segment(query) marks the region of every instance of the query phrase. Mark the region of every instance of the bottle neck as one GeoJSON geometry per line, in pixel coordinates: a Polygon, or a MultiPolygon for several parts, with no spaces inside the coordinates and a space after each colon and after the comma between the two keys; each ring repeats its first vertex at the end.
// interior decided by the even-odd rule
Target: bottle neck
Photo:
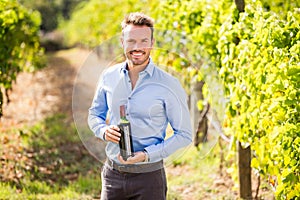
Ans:
{"type": "Polygon", "coordinates": [[[124,123],[129,121],[126,119],[125,105],[121,105],[120,108],[120,122],[122,123],[123,122],[124,123]]]}

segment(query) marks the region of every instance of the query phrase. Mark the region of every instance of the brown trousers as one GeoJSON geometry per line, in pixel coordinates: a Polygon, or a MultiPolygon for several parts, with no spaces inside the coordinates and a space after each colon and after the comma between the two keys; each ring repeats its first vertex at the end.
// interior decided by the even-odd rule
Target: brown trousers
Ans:
{"type": "Polygon", "coordinates": [[[121,172],[112,168],[105,164],[102,169],[101,177],[102,179],[102,183],[101,200],[165,200],[167,192],[167,184],[165,172],[164,168],[159,169],[151,172],[143,173],[133,173],[121,172]]]}

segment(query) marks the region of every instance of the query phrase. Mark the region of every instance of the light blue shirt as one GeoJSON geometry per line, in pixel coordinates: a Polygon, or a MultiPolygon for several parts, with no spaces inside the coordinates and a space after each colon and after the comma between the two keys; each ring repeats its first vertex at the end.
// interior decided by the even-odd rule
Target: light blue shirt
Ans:
{"type": "MultiPolygon", "coordinates": [[[[128,72],[126,62],[121,63],[108,68],[102,74],[91,106],[89,110],[88,124],[95,136],[103,140],[104,133],[109,124],[118,125],[120,118],[119,109],[120,105],[125,105],[126,109],[126,118],[130,121],[131,127],[134,152],[146,150],[149,156],[150,162],[157,162],[167,157],[177,150],[190,144],[192,140],[191,122],[188,108],[186,94],[177,79],[155,66],[151,60],[145,70],[139,73],[139,77],[133,90],[132,88],[128,72]],[[166,139],[166,129],[169,122],[174,132],[172,136],[166,139]]],[[[119,144],[108,142],[106,148],[106,155],[111,159],[118,162],[117,156],[119,153],[119,144]]]]}

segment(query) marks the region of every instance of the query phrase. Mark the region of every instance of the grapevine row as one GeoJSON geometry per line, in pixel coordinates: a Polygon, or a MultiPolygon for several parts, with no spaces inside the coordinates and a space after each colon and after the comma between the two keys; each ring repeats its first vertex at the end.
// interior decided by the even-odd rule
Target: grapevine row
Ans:
{"type": "Polygon", "coordinates": [[[32,12],[28,10],[22,6],[15,0],[0,0],[0,23],[1,27],[0,32],[0,117],[2,116],[3,96],[3,91],[12,88],[12,84],[16,79],[18,73],[22,71],[33,71],[37,67],[42,66],[42,63],[40,59],[42,52],[39,46],[39,33],[40,17],[38,12],[32,12]]]}

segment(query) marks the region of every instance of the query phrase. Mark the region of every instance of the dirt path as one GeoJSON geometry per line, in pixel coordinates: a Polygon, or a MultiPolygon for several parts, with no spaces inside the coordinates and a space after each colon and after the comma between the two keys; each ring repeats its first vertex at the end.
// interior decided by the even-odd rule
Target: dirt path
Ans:
{"type": "Polygon", "coordinates": [[[92,100],[98,79],[103,69],[107,66],[108,62],[98,59],[94,51],[79,49],[70,49],[56,52],[48,55],[48,66],[34,73],[21,73],[17,78],[16,82],[13,86],[13,90],[9,94],[10,100],[9,104],[4,105],[4,115],[0,122],[0,131],[4,131],[13,128],[19,128],[32,125],[48,116],[58,113],[66,114],[67,118],[71,121],[75,120],[76,126],[80,137],[84,145],[91,154],[99,160],[105,160],[104,149],[104,142],[99,143],[89,129],[87,125],[87,112],[92,100]]]}
{"type": "Polygon", "coordinates": [[[4,115],[0,123],[0,127],[3,129],[14,127],[21,127],[24,125],[29,125],[42,119],[47,116],[57,112],[67,113],[71,115],[71,110],[72,90],[75,77],[78,70],[89,53],[88,51],[80,50],[74,50],[70,51],[63,51],[53,54],[48,57],[48,66],[45,68],[34,73],[21,73],[17,78],[16,82],[13,86],[13,90],[9,93],[10,103],[4,105],[4,115]],[[68,60],[66,58],[68,57],[73,59],[68,60]]]}
{"type": "MultiPolygon", "coordinates": [[[[10,99],[10,103],[4,105],[4,115],[0,122],[0,152],[0,159],[1,163],[0,174],[0,180],[13,182],[19,184],[27,171],[33,171],[32,177],[36,175],[33,168],[37,167],[42,174],[54,175],[52,177],[46,176],[48,181],[56,179],[55,174],[50,171],[45,172],[46,167],[52,168],[57,160],[62,159],[66,159],[65,165],[72,165],[66,161],[71,158],[78,163],[82,162],[84,156],[88,154],[80,142],[71,143],[66,139],[62,139],[62,144],[58,146],[54,146],[48,149],[46,155],[44,150],[24,146],[22,137],[22,133],[26,128],[41,122],[45,125],[45,120],[49,117],[63,115],[63,121],[58,122],[64,124],[64,128],[71,127],[73,121],[72,112],[72,96],[74,83],[77,73],[85,59],[90,55],[90,51],[76,49],[61,51],[48,55],[48,66],[34,73],[20,73],[9,95],[10,99]],[[55,158],[51,157],[51,150],[63,153],[55,158]],[[41,162],[37,159],[42,157],[46,159],[41,162]],[[67,154],[68,158],[64,157],[67,154]]],[[[71,173],[73,177],[69,177],[65,174],[66,180],[71,180],[78,176],[78,173],[71,173]]],[[[91,157],[89,160],[84,162],[97,163],[91,157]]],[[[71,137],[77,138],[70,132],[71,137]]]]}
{"type": "Polygon", "coordinates": [[[24,125],[29,125],[42,119],[46,116],[59,112],[72,116],[72,97],[74,89],[77,91],[76,95],[82,95],[80,96],[76,96],[74,109],[75,108],[86,112],[91,100],[102,66],[106,64],[105,62],[99,60],[92,51],[80,49],[74,49],[70,50],[60,51],[48,55],[48,66],[45,68],[34,73],[20,73],[18,76],[16,81],[13,85],[13,90],[9,92],[10,104],[4,103],[4,115],[0,122],[0,130],[12,127],[21,127],[24,125]]]}

